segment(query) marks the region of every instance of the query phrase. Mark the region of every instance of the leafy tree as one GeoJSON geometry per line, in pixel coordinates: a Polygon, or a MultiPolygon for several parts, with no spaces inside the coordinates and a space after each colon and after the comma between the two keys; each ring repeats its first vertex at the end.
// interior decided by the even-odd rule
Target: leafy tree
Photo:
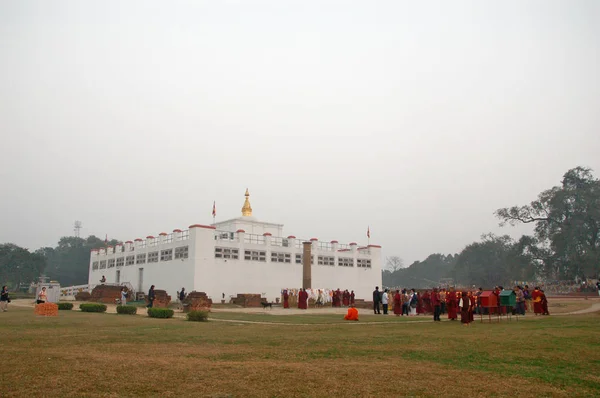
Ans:
{"type": "Polygon", "coordinates": [[[31,253],[29,250],[10,243],[5,244],[0,244],[0,279],[3,285],[5,284],[14,289],[18,287],[21,283],[29,283],[37,280],[44,270],[46,266],[45,258],[37,253],[31,253]]]}
{"type": "Polygon", "coordinates": [[[577,167],[566,172],[563,177],[562,184],[540,193],[537,199],[526,205],[499,209],[494,213],[501,221],[501,225],[507,224],[531,223],[535,225],[535,237],[529,246],[531,253],[540,263],[540,275],[555,279],[572,279],[576,277],[587,277],[598,276],[600,269],[600,181],[594,177],[590,168],[577,167]]]}
{"type": "Polygon", "coordinates": [[[440,280],[448,276],[453,268],[455,260],[455,256],[451,255],[436,254],[432,254],[423,261],[416,261],[408,267],[397,270],[393,272],[387,270],[382,273],[383,284],[386,286],[400,286],[408,288],[430,288],[438,285],[440,280]]]}
{"type": "Polygon", "coordinates": [[[90,255],[91,249],[102,247],[108,244],[113,246],[120,242],[116,240],[112,240],[106,243],[104,240],[92,235],[85,239],[77,237],[64,237],[59,240],[58,245],[54,248],[41,248],[36,252],[45,257],[48,264],[46,274],[50,279],[59,281],[62,286],[66,286],[84,284],[88,282],[90,255]]]}
{"type": "Polygon", "coordinates": [[[536,269],[532,257],[526,250],[531,242],[525,236],[517,242],[513,241],[508,235],[498,236],[491,234],[482,235],[482,241],[470,244],[459,254],[453,272],[456,281],[461,285],[472,285],[490,287],[497,285],[506,285],[513,280],[528,280],[534,276],[536,269]]]}

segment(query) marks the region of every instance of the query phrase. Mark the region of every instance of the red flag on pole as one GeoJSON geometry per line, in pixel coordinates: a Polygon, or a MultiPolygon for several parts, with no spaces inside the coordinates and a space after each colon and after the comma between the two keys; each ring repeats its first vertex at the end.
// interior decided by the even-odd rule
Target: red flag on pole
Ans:
{"type": "Polygon", "coordinates": [[[216,217],[216,202],[213,202],[213,207],[212,214],[213,218],[216,217]]]}
{"type": "Polygon", "coordinates": [[[370,238],[370,227],[368,227],[367,233],[367,237],[370,238]]]}

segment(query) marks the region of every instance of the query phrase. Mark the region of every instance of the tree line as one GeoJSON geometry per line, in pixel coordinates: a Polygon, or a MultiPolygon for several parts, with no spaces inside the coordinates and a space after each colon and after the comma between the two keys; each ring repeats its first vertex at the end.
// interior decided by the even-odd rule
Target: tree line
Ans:
{"type": "Polygon", "coordinates": [[[417,261],[406,268],[398,268],[398,257],[389,258],[383,274],[383,283],[387,286],[408,286],[418,288],[432,287],[446,279],[462,285],[493,286],[501,283],[507,285],[512,281],[541,279],[550,281],[595,278],[600,277],[600,180],[594,177],[591,168],[577,167],[564,173],[561,184],[542,192],[529,204],[498,209],[494,213],[502,225],[533,224],[534,233],[513,239],[507,235],[484,234],[480,241],[469,244],[458,254],[432,254],[421,262],[417,261]]]}
{"type": "Polygon", "coordinates": [[[114,239],[107,242],[92,235],[86,238],[72,237],[62,237],[55,247],[43,247],[32,252],[25,248],[9,243],[0,245],[0,279],[3,285],[7,285],[15,291],[19,285],[27,285],[38,280],[39,276],[44,275],[53,280],[57,280],[63,286],[87,284],[88,280],[90,253],[91,249],[102,247],[107,244],[113,246],[120,242],[114,239]]]}

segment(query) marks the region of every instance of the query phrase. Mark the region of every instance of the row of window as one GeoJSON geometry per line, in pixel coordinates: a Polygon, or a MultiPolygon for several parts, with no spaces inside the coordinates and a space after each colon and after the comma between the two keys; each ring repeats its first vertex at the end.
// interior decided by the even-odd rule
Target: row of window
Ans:
{"type": "Polygon", "coordinates": [[[169,249],[153,252],[146,254],[146,253],[124,257],[113,259],[98,261],[92,263],[92,270],[111,268],[115,267],[121,267],[124,265],[130,266],[135,264],[154,263],[159,262],[159,257],[161,262],[166,261],[172,261],[174,252],[174,259],[187,259],[189,255],[189,249],[187,245],[173,249],[169,249]]]}
{"type": "MultiPolygon", "coordinates": [[[[239,259],[239,250],[237,249],[220,247],[215,247],[215,258],[230,259],[239,259]]],[[[244,259],[248,261],[253,261],[266,262],[266,251],[262,251],[244,250],[244,259]]],[[[291,254],[289,253],[271,252],[271,262],[286,263],[291,263],[291,254]]],[[[318,265],[331,266],[335,266],[336,262],[335,257],[331,256],[317,256],[318,265]]],[[[345,267],[354,267],[354,259],[347,257],[339,257],[337,260],[337,265],[345,267]]],[[[357,259],[357,267],[371,268],[371,259],[357,259]]],[[[302,264],[302,254],[295,254],[295,264],[302,264]]],[[[311,259],[311,264],[314,264],[314,255],[311,259]]]]}

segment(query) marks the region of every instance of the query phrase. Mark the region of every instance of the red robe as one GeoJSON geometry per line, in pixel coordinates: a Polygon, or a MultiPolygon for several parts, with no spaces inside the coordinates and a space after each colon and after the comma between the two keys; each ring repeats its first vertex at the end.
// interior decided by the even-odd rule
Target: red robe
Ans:
{"type": "Polygon", "coordinates": [[[476,306],[476,298],[475,296],[471,296],[469,297],[470,301],[470,321],[473,322],[474,320],[474,310],[476,306]]]}
{"type": "Polygon", "coordinates": [[[350,294],[350,302],[353,306],[355,303],[355,293],[352,291],[350,294]]]}
{"type": "Polygon", "coordinates": [[[537,314],[542,314],[543,312],[542,299],[542,294],[540,291],[536,289],[531,294],[533,302],[534,312],[537,316],[537,314]]]}
{"type": "Polygon", "coordinates": [[[458,304],[456,292],[449,291],[451,292],[447,292],[446,297],[447,309],[448,315],[448,319],[457,319],[457,310],[458,304]]]}
{"type": "Polygon", "coordinates": [[[548,309],[548,303],[545,293],[541,292],[541,302],[543,313],[543,315],[550,315],[548,309]]]}
{"type": "Polygon", "coordinates": [[[289,295],[287,291],[288,290],[285,290],[283,296],[283,308],[289,308],[289,295]]]}
{"type": "Polygon", "coordinates": [[[347,307],[350,303],[350,296],[348,292],[346,291],[344,291],[343,296],[343,305],[347,307]]]}
{"type": "Polygon", "coordinates": [[[393,311],[395,315],[401,315],[402,313],[402,298],[400,294],[401,293],[396,293],[394,297],[393,306],[393,311]]]}
{"type": "Polygon", "coordinates": [[[465,323],[467,324],[471,322],[470,310],[471,306],[471,302],[469,298],[466,294],[462,295],[461,317],[461,323],[465,323]]]}
{"type": "Polygon", "coordinates": [[[437,292],[432,292],[430,296],[430,302],[433,309],[437,306],[441,306],[440,294],[437,292]]]}
{"type": "Polygon", "coordinates": [[[423,308],[425,313],[433,313],[433,311],[429,292],[425,291],[422,296],[423,304],[423,308]]]}
{"type": "Polygon", "coordinates": [[[423,298],[421,294],[418,294],[416,311],[418,315],[419,314],[424,314],[425,312],[424,306],[423,303],[423,298]]]}
{"type": "Polygon", "coordinates": [[[301,309],[307,309],[307,305],[308,295],[309,294],[304,291],[300,291],[298,297],[298,308],[301,309]]]}

